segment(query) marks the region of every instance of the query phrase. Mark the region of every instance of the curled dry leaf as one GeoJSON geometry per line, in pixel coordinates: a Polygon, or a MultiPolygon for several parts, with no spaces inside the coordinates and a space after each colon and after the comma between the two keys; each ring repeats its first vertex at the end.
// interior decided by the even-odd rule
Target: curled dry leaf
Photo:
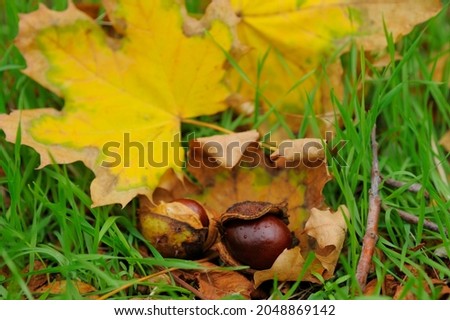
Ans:
{"type": "Polygon", "coordinates": [[[199,194],[192,194],[200,203],[204,203],[209,207],[214,208],[216,212],[220,213],[224,212],[235,203],[247,201],[255,201],[270,202],[275,204],[284,202],[288,203],[288,215],[293,219],[304,221],[308,215],[308,209],[323,206],[322,190],[325,184],[331,178],[328,174],[325,161],[316,167],[308,168],[300,162],[291,163],[291,168],[280,168],[257,146],[249,146],[238,164],[231,170],[223,168],[213,161],[198,148],[190,148],[188,169],[200,184],[202,188],[199,194]]]}
{"type": "MultiPolygon", "coordinates": [[[[297,281],[302,271],[303,266],[305,261],[302,255],[299,247],[296,247],[292,249],[287,249],[283,252],[279,256],[270,269],[255,272],[254,277],[255,286],[257,287],[265,281],[273,279],[275,277],[280,281],[297,281]]],[[[311,281],[316,281],[316,279],[306,274],[302,280],[311,281]]]]}
{"type": "Polygon", "coordinates": [[[316,257],[321,263],[325,270],[324,276],[325,280],[333,275],[345,238],[347,230],[347,224],[346,222],[349,218],[349,214],[348,209],[344,206],[340,206],[336,212],[332,212],[331,210],[321,210],[314,208],[312,210],[309,218],[305,226],[305,233],[314,240],[315,244],[311,245],[316,257]]]}
{"type": "Polygon", "coordinates": [[[278,159],[284,162],[300,161],[306,163],[312,164],[313,163],[320,163],[325,161],[325,153],[324,146],[326,142],[324,140],[311,138],[304,138],[306,139],[285,140],[280,143],[277,150],[271,154],[270,158],[275,161],[278,159]]]}
{"type": "Polygon", "coordinates": [[[217,135],[204,138],[198,138],[196,141],[203,152],[209,156],[221,166],[227,168],[233,168],[240,160],[249,144],[257,142],[259,138],[259,134],[256,130],[248,131],[225,135],[217,135]]]}

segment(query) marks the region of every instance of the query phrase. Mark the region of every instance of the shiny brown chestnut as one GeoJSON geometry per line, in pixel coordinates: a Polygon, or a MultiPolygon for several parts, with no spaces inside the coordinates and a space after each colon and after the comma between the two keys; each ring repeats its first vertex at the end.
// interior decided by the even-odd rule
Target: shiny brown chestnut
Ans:
{"type": "Polygon", "coordinates": [[[248,201],[239,203],[231,207],[222,215],[219,227],[222,241],[226,248],[226,252],[221,251],[221,256],[224,261],[232,265],[239,264],[247,265],[253,269],[261,270],[270,268],[278,256],[287,248],[291,247],[294,239],[290,231],[287,226],[287,211],[286,204],[281,204],[277,205],[266,202],[253,202],[248,201]]]}

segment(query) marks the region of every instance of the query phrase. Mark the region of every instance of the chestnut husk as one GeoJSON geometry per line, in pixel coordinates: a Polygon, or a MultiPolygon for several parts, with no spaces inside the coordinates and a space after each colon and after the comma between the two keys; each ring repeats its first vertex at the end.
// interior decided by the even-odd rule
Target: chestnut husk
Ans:
{"type": "MultiPolygon", "coordinates": [[[[221,237],[220,242],[217,243],[216,247],[222,261],[231,266],[239,266],[244,265],[233,256],[224,236],[226,231],[227,223],[230,223],[234,221],[256,220],[268,215],[275,216],[287,226],[289,222],[287,212],[287,203],[283,202],[278,204],[274,204],[269,202],[249,201],[241,202],[235,204],[226,210],[221,216],[218,227],[221,237]]],[[[289,245],[289,249],[298,244],[298,240],[291,231],[290,235],[293,242],[289,245]]],[[[253,273],[258,270],[250,268],[243,271],[249,273],[253,273]]]]}
{"type": "Polygon", "coordinates": [[[210,248],[215,241],[217,234],[217,229],[211,210],[205,209],[209,219],[209,227],[204,227],[197,213],[184,204],[175,201],[168,203],[163,202],[155,207],[145,207],[139,211],[140,230],[143,235],[157,250],[163,257],[169,258],[192,259],[198,258],[206,251],[210,248]]]}

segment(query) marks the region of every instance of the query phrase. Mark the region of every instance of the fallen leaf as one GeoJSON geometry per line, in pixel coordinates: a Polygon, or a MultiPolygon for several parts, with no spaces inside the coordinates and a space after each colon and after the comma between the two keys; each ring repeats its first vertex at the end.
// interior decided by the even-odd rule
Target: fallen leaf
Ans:
{"type": "Polygon", "coordinates": [[[326,280],[334,274],[335,267],[338,261],[344,242],[347,230],[347,221],[350,217],[348,210],[345,206],[340,206],[335,213],[329,210],[319,210],[315,208],[312,208],[309,218],[305,226],[305,233],[309,236],[314,239],[317,245],[312,248],[316,254],[316,258],[319,260],[326,271],[323,275],[326,280]]]}
{"type": "Polygon", "coordinates": [[[190,150],[196,152],[189,152],[188,170],[200,184],[202,188],[199,194],[193,195],[196,199],[210,207],[220,214],[235,203],[246,201],[259,201],[277,203],[288,202],[288,214],[294,219],[302,220],[307,217],[310,208],[323,206],[323,199],[322,190],[325,184],[331,178],[328,174],[325,161],[312,168],[308,168],[301,163],[292,163],[292,167],[288,169],[279,168],[259,147],[250,145],[244,153],[239,164],[232,169],[222,168],[207,155],[201,152],[201,148],[195,146],[196,141],[192,141],[190,150]]]}
{"type": "MultiPolygon", "coordinates": [[[[49,294],[47,293],[58,295],[63,294],[66,292],[68,285],[68,280],[58,280],[40,287],[32,293],[39,294],[49,294]]],[[[71,285],[75,286],[78,291],[80,295],[88,296],[92,300],[98,297],[95,295],[89,295],[89,293],[95,292],[97,288],[95,288],[89,284],[83,282],[79,280],[73,280],[71,285]]]]}
{"type": "Polygon", "coordinates": [[[449,129],[441,138],[439,142],[439,144],[441,144],[447,152],[450,152],[450,131],[449,129]]]}
{"type": "Polygon", "coordinates": [[[203,152],[209,156],[221,166],[227,168],[232,168],[239,162],[250,143],[254,143],[259,139],[259,133],[255,130],[254,130],[224,135],[217,135],[204,138],[200,138],[196,139],[200,148],[202,148],[203,152]]]}
{"type": "MultiPolygon", "coordinates": [[[[254,276],[255,286],[257,287],[265,281],[274,279],[275,275],[279,281],[286,281],[290,280],[293,281],[300,280],[299,277],[302,271],[303,266],[305,261],[302,255],[299,247],[296,247],[292,249],[286,249],[276,260],[271,268],[269,269],[255,272],[254,276]]],[[[304,272],[306,273],[305,277],[301,280],[314,281],[317,280],[311,277],[309,272],[304,272]]]]}
{"type": "Polygon", "coordinates": [[[61,12],[52,11],[41,5],[37,11],[21,16],[19,31],[16,44],[27,62],[27,67],[23,72],[45,87],[65,99],[64,110],[43,109],[15,111],[8,115],[0,115],[0,126],[5,132],[8,141],[15,142],[17,130],[20,123],[22,143],[33,147],[41,156],[41,167],[54,163],[69,163],[80,160],[95,173],[96,177],[90,186],[94,206],[118,203],[124,205],[140,193],[150,198],[167,169],[172,169],[177,175],[181,173],[184,155],[180,140],[180,121],[184,118],[213,114],[225,109],[225,100],[229,92],[221,82],[224,75],[223,65],[225,58],[222,50],[227,51],[231,44],[229,32],[224,24],[216,23],[207,35],[187,38],[182,31],[182,20],[178,5],[171,1],[154,1],[148,2],[134,1],[105,0],[104,4],[109,17],[118,33],[122,35],[121,39],[109,39],[99,25],[69,2],[68,10],[61,12]]]}
{"type": "Polygon", "coordinates": [[[414,292],[425,292],[430,295],[436,295],[436,299],[448,299],[450,292],[450,287],[446,280],[433,278],[438,274],[437,270],[430,268],[425,268],[424,271],[428,274],[429,278],[428,280],[424,279],[423,275],[419,275],[419,271],[416,267],[406,264],[402,266],[409,271],[408,275],[402,272],[399,272],[396,277],[389,274],[380,279],[376,278],[369,281],[364,290],[364,295],[371,296],[378,294],[375,287],[379,286],[381,280],[381,294],[385,296],[391,297],[396,300],[400,299],[405,300],[417,300],[417,297],[414,292]],[[407,283],[409,278],[413,278],[414,284],[411,288],[411,283],[407,283]],[[434,288],[430,288],[430,283],[434,288]],[[416,290],[412,290],[413,287],[416,290]]]}
{"type": "Polygon", "coordinates": [[[448,87],[450,87],[450,77],[448,76],[450,73],[450,45],[449,45],[445,48],[442,50],[447,52],[438,57],[435,62],[431,64],[429,68],[433,73],[432,74],[432,80],[438,83],[442,83],[448,87]]]}
{"type": "Polygon", "coordinates": [[[422,1],[410,0],[371,0],[362,2],[355,0],[348,0],[350,10],[355,10],[354,13],[360,15],[357,19],[360,25],[357,33],[353,35],[357,45],[363,47],[365,51],[378,51],[387,47],[387,41],[385,33],[385,29],[392,35],[392,39],[396,42],[403,36],[407,34],[417,25],[425,21],[438,14],[442,7],[441,1],[437,0],[422,1]]]}
{"type": "Polygon", "coordinates": [[[313,102],[315,115],[333,115],[333,107],[329,98],[330,87],[334,88],[334,94],[339,98],[343,88],[342,79],[334,74],[341,63],[335,58],[349,49],[351,43],[368,51],[380,50],[386,47],[385,27],[395,41],[412,30],[414,26],[437,14],[442,7],[439,0],[426,1],[406,0],[373,0],[367,1],[345,0],[309,0],[305,1],[291,0],[280,1],[250,0],[216,0],[211,3],[202,19],[197,22],[187,19],[186,28],[196,34],[216,19],[221,19],[231,28],[235,37],[232,52],[239,61],[240,70],[230,69],[229,78],[231,89],[245,97],[253,99],[256,94],[262,95],[291,121],[297,124],[303,115],[305,108],[313,102]],[[327,66],[334,71],[329,73],[327,66]],[[246,80],[241,76],[245,73],[246,80]]]}
{"type": "Polygon", "coordinates": [[[279,148],[270,155],[271,159],[276,161],[277,159],[281,158],[285,161],[298,161],[310,163],[316,163],[320,164],[325,160],[325,156],[324,145],[326,142],[320,139],[306,138],[302,139],[288,140],[283,140],[278,147],[279,148]]]}
{"type": "MultiPolygon", "coordinates": [[[[47,284],[50,278],[49,274],[38,273],[30,276],[29,281],[28,279],[27,285],[30,291],[32,292],[37,291],[37,289],[47,284]]],[[[23,274],[27,274],[31,272],[29,271],[35,272],[47,268],[47,266],[42,262],[36,259],[33,263],[33,267],[31,271],[30,269],[31,265],[26,266],[26,267],[22,272],[23,274]]]]}
{"type": "MultiPolygon", "coordinates": [[[[275,203],[286,203],[289,222],[288,227],[300,241],[299,246],[283,252],[269,270],[257,271],[255,275],[255,286],[260,285],[262,281],[276,278],[283,281],[296,281],[301,271],[305,255],[312,251],[317,255],[303,280],[317,282],[319,281],[312,273],[317,272],[327,279],[333,275],[335,266],[345,237],[346,224],[342,212],[347,214],[346,208],[342,207],[336,213],[326,210],[322,193],[323,187],[330,178],[327,169],[325,159],[321,159],[320,164],[311,167],[292,156],[293,161],[284,160],[288,167],[281,167],[269,158],[257,144],[249,144],[242,156],[238,164],[231,169],[224,168],[208,155],[195,139],[190,144],[188,170],[198,183],[200,188],[193,193],[186,192],[182,197],[194,199],[215,211],[219,220],[222,213],[236,203],[247,201],[258,201],[275,203]],[[318,222],[318,217],[322,218],[322,224],[318,222]]],[[[281,152],[277,152],[277,160],[283,159],[281,152]]],[[[153,200],[158,203],[158,199],[153,200]]],[[[220,243],[217,248],[221,248],[220,243]]]]}
{"type": "Polygon", "coordinates": [[[221,299],[225,297],[238,294],[248,299],[255,290],[253,283],[246,278],[246,277],[235,271],[220,270],[217,266],[209,262],[202,262],[201,264],[206,267],[206,271],[183,271],[184,277],[189,277],[196,281],[196,285],[205,298],[213,300],[221,299]]]}
{"type": "Polygon", "coordinates": [[[439,299],[446,300],[448,300],[450,297],[450,285],[446,282],[441,280],[433,279],[433,284],[437,285],[442,287],[439,293],[439,299]]]}
{"type": "MultiPolygon", "coordinates": [[[[386,296],[393,297],[399,285],[399,282],[391,275],[385,275],[387,276],[383,279],[383,283],[381,285],[381,293],[386,296]]],[[[365,287],[364,291],[364,295],[368,296],[372,296],[378,294],[375,290],[378,285],[379,281],[377,278],[375,278],[368,282],[368,283],[365,287]]]]}

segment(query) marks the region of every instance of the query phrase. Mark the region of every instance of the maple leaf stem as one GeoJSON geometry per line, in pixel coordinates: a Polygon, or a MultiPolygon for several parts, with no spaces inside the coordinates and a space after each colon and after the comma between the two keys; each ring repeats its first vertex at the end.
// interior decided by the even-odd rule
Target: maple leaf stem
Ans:
{"type": "Polygon", "coordinates": [[[181,122],[189,124],[192,124],[197,126],[209,128],[226,134],[233,134],[234,132],[232,131],[212,123],[202,121],[193,119],[182,119],[181,122]]]}
{"type": "Polygon", "coordinates": [[[379,192],[380,177],[378,155],[378,145],[376,139],[376,126],[375,124],[371,134],[372,152],[372,162],[371,185],[369,200],[369,208],[367,220],[366,231],[363,240],[361,255],[357,265],[356,278],[362,291],[364,291],[373,256],[378,238],[378,226],[380,213],[381,203],[379,192]]]}
{"type": "MultiPolygon", "coordinates": [[[[209,128],[226,134],[234,134],[235,132],[222,127],[215,124],[198,120],[192,119],[182,119],[181,122],[183,123],[192,124],[197,126],[209,128]]],[[[274,151],[278,150],[278,148],[265,142],[258,142],[261,147],[274,151]]]]}

